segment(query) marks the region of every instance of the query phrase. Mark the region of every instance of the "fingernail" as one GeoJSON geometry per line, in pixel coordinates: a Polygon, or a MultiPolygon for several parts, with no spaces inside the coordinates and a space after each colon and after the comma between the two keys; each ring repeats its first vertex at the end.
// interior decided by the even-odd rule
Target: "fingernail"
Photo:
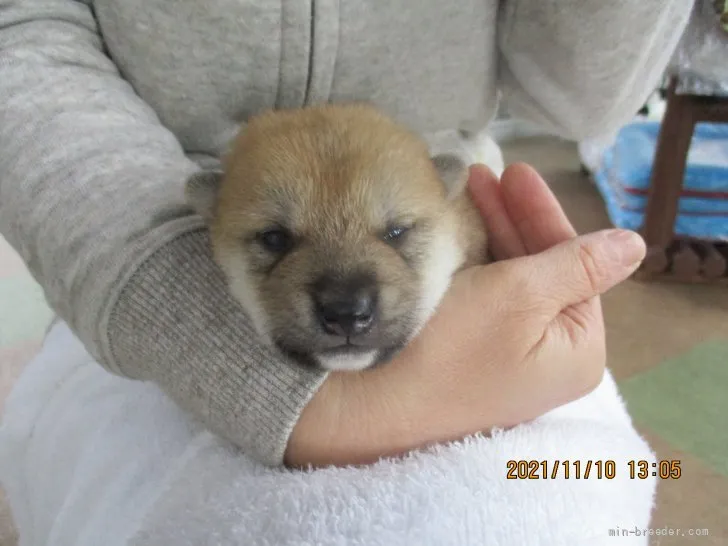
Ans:
{"type": "Polygon", "coordinates": [[[607,232],[607,237],[611,242],[619,244],[615,250],[618,255],[618,259],[621,264],[625,266],[632,266],[639,262],[644,258],[646,250],[646,246],[641,236],[634,231],[619,229],[614,229],[607,232]]]}

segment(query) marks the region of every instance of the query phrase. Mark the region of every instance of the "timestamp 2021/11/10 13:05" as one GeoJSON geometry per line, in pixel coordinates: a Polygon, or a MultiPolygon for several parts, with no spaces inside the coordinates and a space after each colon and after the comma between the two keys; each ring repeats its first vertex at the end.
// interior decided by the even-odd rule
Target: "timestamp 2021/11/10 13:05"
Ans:
{"type": "MultiPolygon", "coordinates": [[[[612,459],[598,460],[557,460],[552,461],[546,460],[507,460],[507,479],[555,479],[559,478],[570,479],[586,479],[593,478],[610,480],[616,478],[618,464],[612,459]]],[[[650,477],[654,477],[665,480],[670,479],[678,479],[682,476],[681,461],[677,460],[662,460],[653,462],[646,460],[631,460],[626,463],[626,469],[630,479],[646,479],[650,477]]]]}

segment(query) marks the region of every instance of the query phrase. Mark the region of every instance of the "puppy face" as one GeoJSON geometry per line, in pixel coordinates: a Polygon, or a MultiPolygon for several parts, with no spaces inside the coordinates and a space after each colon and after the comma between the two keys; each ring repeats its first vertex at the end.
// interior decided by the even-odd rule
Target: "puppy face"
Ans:
{"type": "Polygon", "coordinates": [[[214,255],[228,279],[230,290],[250,315],[259,333],[286,353],[328,369],[362,369],[383,360],[402,348],[429,319],[450,283],[451,275],[467,261],[468,251],[459,240],[462,217],[461,207],[455,206],[465,187],[467,168],[453,157],[430,158],[426,144],[371,108],[363,106],[330,106],[269,113],[253,119],[239,137],[226,161],[224,176],[205,172],[188,181],[188,199],[209,222],[214,255]]]}

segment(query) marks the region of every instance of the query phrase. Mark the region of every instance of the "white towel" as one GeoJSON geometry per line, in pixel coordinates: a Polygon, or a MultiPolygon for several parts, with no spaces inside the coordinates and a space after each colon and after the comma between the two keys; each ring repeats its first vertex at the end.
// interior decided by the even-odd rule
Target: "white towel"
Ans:
{"type": "Polygon", "coordinates": [[[309,472],[269,469],[258,465],[207,432],[171,403],[155,386],[113,377],[96,365],[63,323],[53,327],[39,356],[25,370],[8,401],[0,435],[0,479],[6,488],[20,535],[20,546],[52,546],[359,545],[476,546],[647,544],[634,530],[648,528],[656,480],[629,478],[629,460],[655,460],[651,451],[634,429],[610,375],[594,393],[532,422],[487,438],[478,437],[362,468],[332,468],[309,472]],[[547,479],[506,479],[508,460],[546,461],[547,479]],[[614,478],[597,477],[596,461],[615,461],[614,478]],[[570,461],[570,477],[566,479],[561,465],[554,480],[550,475],[557,461],[570,461]],[[581,477],[577,480],[574,461],[581,461],[581,477]],[[583,477],[588,461],[593,461],[589,479],[583,477]]]}

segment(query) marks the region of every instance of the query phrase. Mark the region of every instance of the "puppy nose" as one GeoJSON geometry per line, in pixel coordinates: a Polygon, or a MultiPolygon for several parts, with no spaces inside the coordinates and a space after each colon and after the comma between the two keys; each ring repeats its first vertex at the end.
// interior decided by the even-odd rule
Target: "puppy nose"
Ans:
{"type": "Polygon", "coordinates": [[[322,282],[314,294],[314,298],[318,320],[325,331],[330,334],[345,337],[349,337],[365,333],[371,328],[375,320],[376,292],[373,284],[353,281],[342,283],[322,282]]]}
{"type": "Polygon", "coordinates": [[[368,294],[360,294],[349,299],[322,304],[318,308],[319,318],[324,329],[330,334],[347,337],[361,334],[370,329],[373,323],[374,313],[373,298],[368,294]]]}

